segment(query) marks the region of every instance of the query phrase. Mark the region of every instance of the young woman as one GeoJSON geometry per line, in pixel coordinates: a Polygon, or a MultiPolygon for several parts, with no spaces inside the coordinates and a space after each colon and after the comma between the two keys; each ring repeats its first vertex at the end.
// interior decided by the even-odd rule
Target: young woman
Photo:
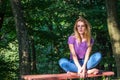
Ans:
{"type": "Polygon", "coordinates": [[[99,70],[95,68],[98,63],[100,62],[101,58],[101,54],[98,52],[95,53],[90,56],[90,55],[94,41],[94,40],[91,36],[91,32],[90,27],[91,27],[88,21],[82,17],[80,17],[80,18],[76,20],[74,27],[74,32],[70,37],[69,35],[68,42],[68,43],[70,51],[70,60],[69,60],[65,58],[61,58],[59,61],[59,63],[60,67],[68,73],[77,72],[79,76],[84,77],[86,76],[86,72],[88,74],[94,73],[92,74],[95,74],[99,73],[99,70]]]}

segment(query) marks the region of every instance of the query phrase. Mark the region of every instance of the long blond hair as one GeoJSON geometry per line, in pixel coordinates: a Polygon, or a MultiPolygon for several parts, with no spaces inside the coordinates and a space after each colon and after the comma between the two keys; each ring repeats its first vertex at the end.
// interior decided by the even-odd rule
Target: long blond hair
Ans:
{"type": "Polygon", "coordinates": [[[84,36],[86,38],[88,46],[92,45],[90,44],[91,40],[91,28],[90,30],[91,26],[90,23],[84,18],[80,16],[76,21],[74,27],[74,34],[75,36],[78,40],[78,42],[82,42],[82,40],[80,35],[77,29],[77,23],[80,21],[84,23],[86,28],[86,30],[84,36]]]}

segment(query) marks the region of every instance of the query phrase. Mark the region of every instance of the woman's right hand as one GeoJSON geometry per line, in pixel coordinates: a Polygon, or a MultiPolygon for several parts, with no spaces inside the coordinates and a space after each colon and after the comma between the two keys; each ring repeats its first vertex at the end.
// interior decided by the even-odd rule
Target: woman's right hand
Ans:
{"type": "Polygon", "coordinates": [[[81,71],[82,73],[81,68],[78,68],[78,73],[77,71],[78,76],[81,76],[81,71]]]}
{"type": "Polygon", "coordinates": [[[87,77],[86,76],[86,70],[83,66],[82,68],[78,68],[78,76],[82,77],[83,78],[87,77]]]}

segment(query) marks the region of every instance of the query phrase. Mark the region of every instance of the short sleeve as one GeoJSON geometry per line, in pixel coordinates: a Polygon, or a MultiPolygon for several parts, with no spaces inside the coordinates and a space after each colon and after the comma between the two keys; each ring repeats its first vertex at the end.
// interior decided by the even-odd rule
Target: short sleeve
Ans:
{"type": "Polygon", "coordinates": [[[74,44],[75,39],[74,36],[69,36],[68,39],[68,44],[74,44]]]}
{"type": "Polygon", "coordinates": [[[94,43],[94,39],[92,37],[91,42],[92,46],[94,43]]]}

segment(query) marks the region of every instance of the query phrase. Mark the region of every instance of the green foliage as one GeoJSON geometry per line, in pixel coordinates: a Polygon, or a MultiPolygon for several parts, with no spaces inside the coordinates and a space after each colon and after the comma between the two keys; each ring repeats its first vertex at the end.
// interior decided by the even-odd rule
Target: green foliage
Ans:
{"type": "Polygon", "coordinates": [[[18,47],[16,46],[18,46],[16,41],[9,43],[7,47],[6,46],[6,50],[5,48],[1,48],[0,51],[0,56],[1,54],[0,59],[0,66],[1,64],[0,69],[1,73],[0,74],[0,79],[3,80],[12,80],[17,78],[18,74],[18,47]]]}
{"type": "MultiPolygon", "coordinates": [[[[75,20],[81,15],[83,16],[91,23],[92,27],[92,35],[95,40],[95,43],[93,48],[93,52],[94,52],[98,51],[102,53],[103,57],[103,59],[100,65],[104,65],[105,66],[105,70],[109,70],[108,65],[108,63],[113,64],[113,68],[115,66],[114,57],[111,52],[112,52],[110,41],[107,28],[106,15],[105,1],[103,0],[53,0],[21,0],[22,4],[22,8],[24,13],[24,17],[26,22],[29,38],[33,37],[35,43],[35,47],[37,64],[37,73],[43,74],[44,73],[57,73],[61,72],[61,69],[58,64],[58,60],[63,57],[68,57],[69,59],[69,51],[67,43],[68,36],[72,34],[73,32],[73,28],[75,20]]],[[[0,64],[4,67],[1,67],[6,69],[7,65],[8,66],[10,67],[7,67],[10,72],[9,78],[10,77],[12,77],[11,80],[18,75],[18,59],[19,61],[18,48],[17,38],[16,36],[14,20],[12,14],[11,8],[9,3],[7,3],[6,15],[5,16],[3,26],[0,33],[2,36],[0,40],[0,53],[3,57],[4,58],[0,58],[0,64]],[[3,64],[1,63],[5,63],[6,65],[3,64]]],[[[0,75],[4,75],[4,77],[8,79],[8,76],[3,73],[8,73],[7,70],[6,70],[2,69],[3,71],[0,75]]]]}
{"type": "Polygon", "coordinates": [[[0,75],[0,79],[3,80],[12,80],[16,78],[17,78],[16,74],[15,74],[17,70],[17,68],[15,66],[15,62],[10,61],[8,60],[9,61],[4,60],[4,57],[2,55],[0,58],[0,66],[1,64],[0,68],[0,72],[1,70],[0,75]]]}

